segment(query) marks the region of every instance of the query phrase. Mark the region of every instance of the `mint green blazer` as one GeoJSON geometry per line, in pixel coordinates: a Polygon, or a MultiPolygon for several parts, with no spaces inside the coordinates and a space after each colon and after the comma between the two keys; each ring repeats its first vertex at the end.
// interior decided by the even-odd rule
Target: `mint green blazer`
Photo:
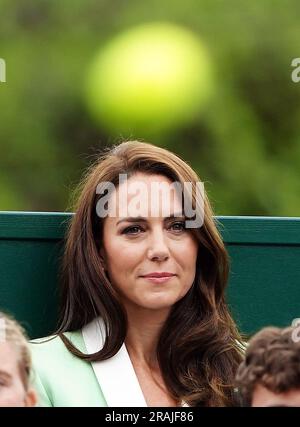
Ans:
{"type": "MultiPolygon", "coordinates": [[[[97,406],[122,407],[147,406],[147,405],[124,342],[116,354],[107,360],[89,363],[73,355],[65,346],[60,337],[56,336],[32,341],[31,346],[33,365],[33,384],[38,394],[38,406],[97,406]]],[[[105,341],[105,327],[101,318],[97,318],[79,331],[64,333],[76,347],[85,354],[93,354],[101,349],[105,341]]]]}
{"type": "MultiPolygon", "coordinates": [[[[84,406],[93,407],[142,407],[147,405],[124,342],[117,354],[107,360],[89,363],[73,355],[65,346],[60,337],[54,336],[32,341],[31,346],[33,369],[32,381],[38,395],[38,406],[71,407],[80,407],[84,406]]],[[[105,341],[105,330],[103,321],[98,317],[79,331],[65,333],[74,346],[87,355],[100,351],[105,341]]],[[[183,401],[183,406],[188,406],[183,401]]]]}
{"type": "MultiPolygon", "coordinates": [[[[32,377],[33,385],[38,395],[38,406],[54,407],[100,406],[107,406],[105,398],[93,370],[91,363],[86,362],[78,358],[68,351],[61,339],[58,336],[49,341],[41,340],[36,340],[31,343],[31,349],[33,365],[33,373],[32,377]]],[[[81,331],[66,333],[66,335],[78,349],[87,354],[87,352],[81,331]]]]}

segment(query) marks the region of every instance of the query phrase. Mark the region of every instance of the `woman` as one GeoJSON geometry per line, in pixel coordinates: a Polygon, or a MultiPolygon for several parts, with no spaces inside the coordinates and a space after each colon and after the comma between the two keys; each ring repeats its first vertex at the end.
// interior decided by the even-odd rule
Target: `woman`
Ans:
{"type": "Polygon", "coordinates": [[[228,274],[228,260],[225,248],[214,223],[207,195],[197,193],[198,176],[182,159],[165,149],[135,141],[129,141],[114,147],[102,154],[98,160],[88,171],[79,188],[79,196],[75,209],[76,213],[70,225],[67,238],[62,273],[63,285],[62,289],[60,326],[53,339],[33,346],[37,386],[42,404],[51,406],[179,406],[183,404],[193,406],[231,406],[235,404],[233,384],[236,370],[241,360],[240,337],[226,305],[224,293],[228,274]],[[186,183],[191,183],[190,191],[182,191],[186,183]]]}

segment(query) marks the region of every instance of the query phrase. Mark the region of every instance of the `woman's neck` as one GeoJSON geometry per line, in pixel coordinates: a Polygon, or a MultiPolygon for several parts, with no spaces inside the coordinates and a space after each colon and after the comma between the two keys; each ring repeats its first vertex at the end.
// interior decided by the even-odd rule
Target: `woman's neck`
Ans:
{"type": "Polygon", "coordinates": [[[161,330],[169,314],[169,308],[165,310],[151,310],[138,307],[132,307],[126,307],[128,322],[128,330],[125,342],[130,358],[146,365],[153,369],[157,368],[157,346],[161,330]]]}

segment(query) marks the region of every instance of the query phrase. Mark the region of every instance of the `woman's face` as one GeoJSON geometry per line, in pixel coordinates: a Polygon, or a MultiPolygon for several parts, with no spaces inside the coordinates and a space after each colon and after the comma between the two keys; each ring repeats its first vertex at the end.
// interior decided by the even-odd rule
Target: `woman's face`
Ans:
{"type": "Polygon", "coordinates": [[[154,310],[170,308],[176,302],[185,296],[191,287],[195,278],[198,244],[190,230],[184,228],[184,217],[170,217],[177,212],[181,213],[182,205],[178,197],[169,196],[174,193],[169,186],[173,182],[163,175],[150,175],[138,173],[127,180],[127,186],[121,184],[117,189],[115,195],[111,202],[111,206],[116,208],[116,217],[109,216],[105,218],[103,229],[103,246],[100,252],[104,261],[106,271],[113,286],[118,290],[125,305],[132,305],[154,310]],[[133,187],[140,183],[145,186],[142,205],[137,206],[142,209],[143,215],[134,215],[134,219],[120,215],[120,209],[129,208],[129,215],[135,192],[133,187]],[[151,186],[154,182],[166,185],[167,193],[157,190],[155,196],[159,202],[158,209],[159,215],[154,216],[150,201],[153,196],[153,186],[151,186]],[[151,278],[144,275],[158,275],[162,273],[167,273],[170,277],[151,278]],[[171,214],[164,217],[165,210],[171,214]],[[142,216],[143,219],[136,220],[136,216],[142,216]]]}
{"type": "Polygon", "coordinates": [[[0,407],[17,407],[34,406],[36,402],[36,395],[34,391],[30,389],[31,390],[26,391],[19,372],[18,359],[17,351],[11,343],[7,342],[1,342],[0,345],[0,407]]]}

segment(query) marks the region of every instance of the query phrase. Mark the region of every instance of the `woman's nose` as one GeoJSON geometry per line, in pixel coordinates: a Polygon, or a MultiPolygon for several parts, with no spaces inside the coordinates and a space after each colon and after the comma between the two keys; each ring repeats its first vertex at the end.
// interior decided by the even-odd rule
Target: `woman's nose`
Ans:
{"type": "Polygon", "coordinates": [[[164,232],[162,231],[156,231],[154,232],[153,232],[151,237],[149,240],[148,255],[149,259],[153,260],[157,260],[161,261],[165,260],[169,258],[169,249],[165,239],[164,232]]]}

